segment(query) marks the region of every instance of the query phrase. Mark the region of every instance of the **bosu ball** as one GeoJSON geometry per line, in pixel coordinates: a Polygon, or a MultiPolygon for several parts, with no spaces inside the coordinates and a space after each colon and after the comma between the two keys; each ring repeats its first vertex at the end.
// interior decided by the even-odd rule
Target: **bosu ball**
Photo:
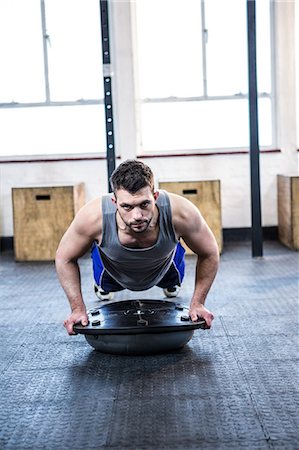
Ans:
{"type": "Polygon", "coordinates": [[[187,307],[169,300],[137,299],[138,300],[115,301],[103,304],[87,312],[89,321],[88,326],[74,325],[74,332],[84,334],[87,341],[92,347],[101,352],[114,354],[137,355],[159,353],[175,350],[181,348],[189,342],[193,335],[195,329],[206,328],[206,322],[202,319],[192,322],[189,316],[189,311],[187,307]]]}

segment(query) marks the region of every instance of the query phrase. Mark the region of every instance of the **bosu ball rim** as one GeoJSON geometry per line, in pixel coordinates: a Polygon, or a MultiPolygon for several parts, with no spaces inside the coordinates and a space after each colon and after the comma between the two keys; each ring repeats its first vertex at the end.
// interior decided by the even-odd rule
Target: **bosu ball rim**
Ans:
{"type": "Polygon", "coordinates": [[[192,338],[195,329],[206,328],[206,323],[203,318],[196,322],[192,322],[188,315],[189,309],[185,305],[169,300],[143,299],[110,301],[87,311],[89,322],[87,326],[75,325],[73,330],[77,333],[84,334],[87,342],[96,350],[105,353],[131,355],[151,354],[172,351],[183,347],[192,338]]]}

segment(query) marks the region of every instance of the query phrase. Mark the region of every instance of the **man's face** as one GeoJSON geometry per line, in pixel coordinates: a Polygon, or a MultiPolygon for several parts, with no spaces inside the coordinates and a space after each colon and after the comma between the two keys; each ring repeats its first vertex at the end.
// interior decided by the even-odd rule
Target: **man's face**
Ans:
{"type": "Polygon", "coordinates": [[[115,192],[115,197],[111,200],[116,204],[118,212],[122,220],[129,229],[130,230],[136,233],[141,233],[147,230],[152,220],[155,210],[155,203],[158,196],[158,192],[153,193],[149,187],[144,187],[134,194],[130,194],[127,190],[120,189],[115,192]]]}

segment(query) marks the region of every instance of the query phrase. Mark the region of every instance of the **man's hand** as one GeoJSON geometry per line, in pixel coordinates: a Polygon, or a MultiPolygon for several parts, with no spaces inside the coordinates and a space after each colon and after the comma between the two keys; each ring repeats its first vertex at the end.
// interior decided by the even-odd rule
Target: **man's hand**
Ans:
{"type": "Polygon", "coordinates": [[[191,304],[190,306],[189,315],[192,321],[195,322],[199,320],[201,318],[205,320],[207,325],[207,328],[211,328],[212,322],[214,318],[214,314],[207,309],[206,309],[204,305],[200,304],[195,305],[191,304]]]}
{"type": "Polygon", "coordinates": [[[74,324],[80,324],[80,323],[84,326],[88,326],[88,317],[84,308],[84,310],[80,309],[81,310],[74,310],[71,314],[64,322],[64,326],[66,329],[69,335],[74,335],[76,334],[73,329],[74,324]]]}

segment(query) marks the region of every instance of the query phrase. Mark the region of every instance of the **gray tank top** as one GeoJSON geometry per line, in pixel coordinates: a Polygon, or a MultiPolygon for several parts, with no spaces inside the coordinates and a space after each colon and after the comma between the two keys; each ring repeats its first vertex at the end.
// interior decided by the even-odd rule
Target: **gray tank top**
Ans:
{"type": "Polygon", "coordinates": [[[167,193],[163,190],[159,190],[159,195],[156,202],[159,212],[159,234],[156,243],[152,246],[148,248],[130,248],[122,245],[119,241],[116,222],[116,206],[111,200],[112,194],[105,195],[102,199],[102,241],[98,247],[105,268],[112,278],[113,278],[123,287],[133,291],[137,291],[149,289],[158,283],[163,277],[169,268],[172,262],[176,246],[178,242],[175,233],[172,221],[172,216],[169,198],[167,193]]]}

